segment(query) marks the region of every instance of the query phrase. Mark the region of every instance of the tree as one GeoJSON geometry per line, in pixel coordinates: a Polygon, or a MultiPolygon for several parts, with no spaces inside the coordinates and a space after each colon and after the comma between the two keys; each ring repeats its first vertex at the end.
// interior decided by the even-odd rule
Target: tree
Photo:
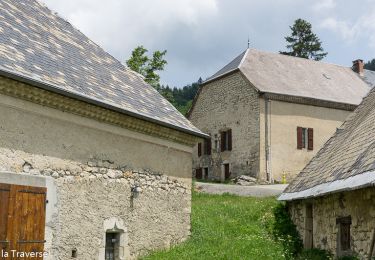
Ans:
{"type": "Polygon", "coordinates": [[[364,66],[365,69],[375,71],[375,59],[372,59],[372,60],[365,63],[364,66]]]}
{"type": "Polygon", "coordinates": [[[318,61],[323,59],[328,53],[323,51],[325,50],[321,47],[321,42],[317,35],[312,32],[312,25],[308,22],[302,19],[297,19],[294,23],[290,28],[292,32],[290,36],[285,37],[286,42],[287,40],[287,44],[286,48],[290,51],[280,51],[281,54],[298,57],[309,59],[317,60],[318,61]]]}
{"type": "Polygon", "coordinates": [[[142,46],[138,46],[132,51],[132,55],[126,62],[127,66],[132,70],[139,73],[144,76],[146,82],[156,88],[160,87],[160,77],[157,73],[157,71],[163,71],[165,66],[167,62],[164,58],[167,52],[166,50],[162,51],[155,51],[150,59],[147,55],[148,50],[142,46]]]}

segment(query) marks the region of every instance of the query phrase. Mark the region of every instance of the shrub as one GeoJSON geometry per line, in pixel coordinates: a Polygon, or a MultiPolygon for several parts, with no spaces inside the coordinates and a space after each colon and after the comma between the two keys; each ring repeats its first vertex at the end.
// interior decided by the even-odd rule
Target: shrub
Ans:
{"type": "Polygon", "coordinates": [[[296,257],[301,253],[303,248],[303,244],[299,234],[296,227],[291,219],[289,214],[287,205],[284,203],[280,203],[273,209],[274,219],[271,225],[271,230],[272,234],[277,241],[280,241],[283,246],[284,250],[285,258],[288,259],[292,259],[296,257]]]}
{"type": "Polygon", "coordinates": [[[324,250],[318,249],[311,249],[307,250],[304,250],[294,259],[299,260],[331,260],[333,259],[333,255],[329,252],[324,250]]]}

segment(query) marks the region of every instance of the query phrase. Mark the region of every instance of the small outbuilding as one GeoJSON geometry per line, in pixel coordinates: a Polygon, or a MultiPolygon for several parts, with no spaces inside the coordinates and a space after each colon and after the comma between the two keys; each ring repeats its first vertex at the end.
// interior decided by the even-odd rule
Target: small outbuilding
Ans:
{"type": "Polygon", "coordinates": [[[138,74],[131,71],[66,21],[35,0],[1,0],[0,5],[0,245],[1,259],[8,254],[19,260],[23,253],[38,254],[36,259],[59,259],[131,259],[155,249],[168,247],[185,240],[190,233],[192,147],[204,134],[196,128],[138,74]]]}
{"type": "Polygon", "coordinates": [[[291,216],[300,233],[306,248],[318,248],[328,250],[337,256],[352,255],[357,255],[362,259],[372,259],[375,255],[375,135],[375,90],[374,88],[353,113],[327,142],[317,154],[298,175],[279,198],[279,200],[287,201],[291,216]]]}

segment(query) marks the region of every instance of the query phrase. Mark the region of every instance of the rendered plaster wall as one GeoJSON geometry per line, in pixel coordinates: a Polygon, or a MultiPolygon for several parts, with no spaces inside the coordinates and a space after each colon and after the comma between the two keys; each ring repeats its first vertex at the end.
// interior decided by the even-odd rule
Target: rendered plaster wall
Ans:
{"type": "MultiPolygon", "coordinates": [[[[268,102],[268,135],[270,150],[270,160],[269,164],[273,179],[279,182],[282,180],[282,175],[285,174],[288,183],[298,174],[324,144],[336,131],[350,114],[350,111],[300,104],[271,100],[268,102]],[[314,149],[310,151],[306,149],[301,150],[297,149],[297,127],[313,128],[314,133],[314,149]]],[[[260,179],[266,179],[265,120],[266,115],[265,108],[265,100],[261,97],[260,102],[260,179]]]]}
{"type": "MultiPolygon", "coordinates": [[[[51,199],[51,193],[47,193],[51,202],[47,209],[46,238],[46,249],[50,254],[49,259],[70,259],[72,251],[76,247],[79,259],[98,259],[104,247],[105,223],[116,218],[126,229],[123,241],[128,241],[124,248],[124,256],[135,257],[150,250],[167,247],[186,239],[190,233],[191,181],[191,147],[106,124],[0,94],[0,171],[10,172],[15,175],[41,176],[47,179],[47,190],[55,190],[51,199]],[[131,187],[136,184],[143,190],[131,203],[131,187]]],[[[4,182],[14,178],[0,178],[4,182]]],[[[0,82],[1,85],[9,82],[0,82]]]]}
{"type": "Polygon", "coordinates": [[[204,132],[211,135],[212,145],[212,156],[204,155],[198,158],[197,146],[194,147],[193,154],[193,168],[205,167],[209,167],[209,177],[213,179],[223,179],[223,172],[222,167],[223,163],[230,163],[231,177],[242,175],[248,175],[256,177],[259,171],[259,109],[258,94],[254,88],[245,79],[240,72],[236,72],[225,77],[204,85],[202,87],[191,114],[189,118],[193,124],[204,132]],[[232,129],[232,151],[220,152],[220,132],[228,129],[232,129]]]}
{"type": "Polygon", "coordinates": [[[306,214],[305,207],[306,203],[312,203],[313,207],[313,241],[314,247],[330,251],[336,255],[337,251],[339,225],[335,223],[337,218],[351,216],[352,222],[350,229],[351,245],[351,250],[362,259],[367,259],[370,251],[371,242],[374,236],[375,228],[375,204],[373,203],[375,199],[375,188],[367,188],[349,192],[339,193],[310,200],[298,201],[289,203],[290,207],[290,214],[300,233],[304,240],[305,214],[306,214]]]}

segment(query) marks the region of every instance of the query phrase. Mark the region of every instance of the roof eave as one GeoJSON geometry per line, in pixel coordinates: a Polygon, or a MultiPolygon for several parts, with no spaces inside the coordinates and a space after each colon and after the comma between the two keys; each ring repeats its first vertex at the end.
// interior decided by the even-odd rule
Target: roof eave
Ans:
{"type": "Polygon", "coordinates": [[[68,97],[111,110],[117,112],[136,118],[147,121],[166,127],[182,132],[201,138],[205,138],[209,137],[208,135],[203,133],[197,132],[181,127],[174,125],[145,116],[134,112],[119,108],[110,104],[94,99],[89,98],[71,91],[66,90],[52,84],[46,83],[39,80],[28,77],[23,76],[16,73],[0,69],[0,75],[18,81],[49,91],[68,97]]]}
{"type": "Polygon", "coordinates": [[[335,193],[347,191],[355,190],[368,187],[375,185],[375,170],[371,170],[366,172],[365,172],[348,178],[320,184],[308,189],[302,191],[294,192],[290,192],[282,193],[278,198],[278,200],[283,201],[289,201],[306,199],[324,196],[335,193]]]}

